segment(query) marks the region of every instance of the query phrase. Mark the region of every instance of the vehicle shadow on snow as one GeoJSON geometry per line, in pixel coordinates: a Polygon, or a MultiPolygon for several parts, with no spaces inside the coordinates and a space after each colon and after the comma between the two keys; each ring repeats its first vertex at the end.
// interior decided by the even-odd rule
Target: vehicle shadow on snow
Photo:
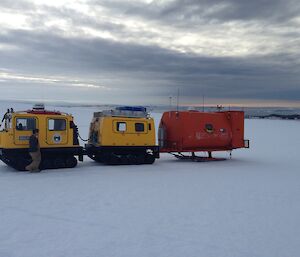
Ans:
{"type": "Polygon", "coordinates": [[[226,157],[220,157],[221,159],[220,160],[200,161],[196,161],[189,159],[179,159],[175,157],[171,157],[167,158],[163,158],[159,160],[160,163],[169,164],[185,164],[189,163],[193,165],[203,165],[218,166],[222,165],[226,166],[231,165],[237,166],[239,165],[243,166],[248,165],[246,166],[259,165],[263,165],[266,163],[259,160],[240,157],[232,157],[234,158],[226,157]]]}
{"type": "Polygon", "coordinates": [[[218,167],[222,166],[226,167],[230,166],[235,168],[239,167],[249,166],[247,167],[256,166],[265,166],[266,163],[256,160],[239,157],[230,158],[226,158],[222,160],[214,161],[202,161],[184,160],[178,159],[172,156],[164,156],[151,165],[142,164],[140,165],[109,165],[101,163],[96,162],[91,160],[86,160],[83,162],[79,162],[75,168],[49,169],[42,170],[38,173],[31,173],[27,171],[18,171],[11,167],[4,165],[0,165],[0,177],[7,176],[8,174],[12,175],[23,174],[35,174],[52,173],[50,174],[74,173],[78,174],[84,172],[85,174],[97,172],[112,172],[116,171],[133,172],[138,172],[140,173],[144,171],[148,172],[150,171],[152,172],[161,170],[160,168],[165,169],[167,165],[172,170],[176,164],[176,166],[180,165],[180,168],[189,166],[208,167],[218,167]]]}
{"type": "Polygon", "coordinates": [[[13,175],[17,175],[30,173],[27,171],[19,171],[11,167],[4,164],[0,166],[0,177],[3,177],[13,175]]]}

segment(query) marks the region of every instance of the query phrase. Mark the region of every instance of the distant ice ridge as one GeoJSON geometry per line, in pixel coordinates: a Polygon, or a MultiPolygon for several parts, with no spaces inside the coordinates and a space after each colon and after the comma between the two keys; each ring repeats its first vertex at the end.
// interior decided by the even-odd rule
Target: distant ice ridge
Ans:
{"type": "MultiPolygon", "coordinates": [[[[300,115],[300,108],[292,108],[288,107],[284,108],[272,107],[226,107],[221,110],[225,111],[230,110],[234,110],[245,111],[245,118],[254,118],[271,115],[274,115],[274,118],[279,119],[281,118],[280,115],[300,115]]],[[[109,110],[115,109],[117,107],[123,105],[107,104],[84,103],[56,102],[51,101],[49,102],[45,102],[46,109],[58,109],[62,111],[68,112],[72,113],[64,108],[88,108],[92,109],[96,111],[109,110]]],[[[0,106],[3,114],[7,108],[13,108],[17,111],[21,106],[24,110],[24,106],[28,109],[32,108],[33,105],[37,103],[41,103],[41,101],[24,101],[2,100],[0,106]]],[[[146,105],[143,107],[146,107],[148,112],[152,112],[161,113],[172,110],[177,110],[177,106],[161,105],[146,105]]],[[[218,111],[217,106],[205,107],[197,107],[179,106],[178,110],[191,110],[191,109],[200,111],[204,110],[210,112],[218,111]]]]}

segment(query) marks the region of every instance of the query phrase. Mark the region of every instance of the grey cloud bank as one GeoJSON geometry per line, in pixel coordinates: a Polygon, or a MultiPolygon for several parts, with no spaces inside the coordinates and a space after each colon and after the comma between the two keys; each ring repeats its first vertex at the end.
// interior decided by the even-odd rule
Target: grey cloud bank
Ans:
{"type": "Polygon", "coordinates": [[[184,102],[194,104],[201,102],[203,93],[207,98],[218,100],[227,99],[232,102],[277,102],[300,105],[300,29],[300,1],[253,1],[249,2],[231,0],[225,1],[141,1],[71,1],[65,0],[48,2],[39,0],[10,2],[5,0],[0,2],[0,87],[2,91],[1,98],[16,99],[37,99],[46,98],[57,100],[108,103],[156,104],[167,103],[169,95],[175,95],[178,88],[184,102]]]}

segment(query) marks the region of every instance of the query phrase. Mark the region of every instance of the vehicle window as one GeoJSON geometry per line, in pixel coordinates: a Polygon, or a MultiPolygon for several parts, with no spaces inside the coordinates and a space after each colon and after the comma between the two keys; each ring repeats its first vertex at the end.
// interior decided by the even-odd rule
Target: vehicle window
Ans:
{"type": "Polygon", "coordinates": [[[144,132],[144,123],[135,123],[135,131],[138,132],[144,132]]]}
{"type": "Polygon", "coordinates": [[[21,131],[25,131],[32,130],[36,128],[36,123],[35,118],[17,118],[16,121],[16,129],[21,131]]]}
{"type": "Polygon", "coordinates": [[[126,131],[126,122],[117,122],[117,131],[124,132],[126,131]]]}
{"type": "Polygon", "coordinates": [[[49,119],[48,122],[48,130],[51,131],[61,131],[66,130],[66,120],[62,119],[49,119]]]}

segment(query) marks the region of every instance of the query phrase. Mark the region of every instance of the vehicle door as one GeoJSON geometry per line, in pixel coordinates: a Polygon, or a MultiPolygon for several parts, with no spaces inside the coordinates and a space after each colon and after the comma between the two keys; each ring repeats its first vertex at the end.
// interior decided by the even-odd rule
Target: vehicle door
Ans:
{"type": "Polygon", "coordinates": [[[14,143],[17,145],[28,145],[29,143],[29,138],[32,134],[32,130],[38,127],[37,120],[35,117],[28,117],[16,116],[14,119],[14,143]]]}
{"type": "Polygon", "coordinates": [[[63,118],[48,118],[47,120],[47,124],[46,143],[49,145],[66,145],[68,142],[67,121],[67,119],[63,118]]]}

